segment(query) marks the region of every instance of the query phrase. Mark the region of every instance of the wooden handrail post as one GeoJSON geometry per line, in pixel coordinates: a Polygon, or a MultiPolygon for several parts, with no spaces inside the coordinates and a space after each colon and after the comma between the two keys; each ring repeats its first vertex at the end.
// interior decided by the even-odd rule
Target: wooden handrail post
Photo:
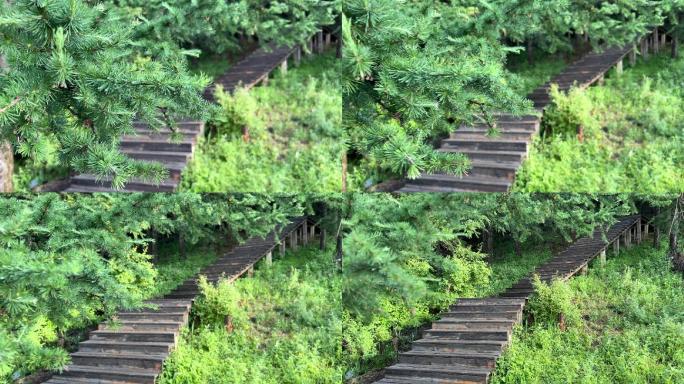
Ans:
{"type": "Polygon", "coordinates": [[[280,71],[282,75],[285,75],[288,71],[288,60],[286,59],[281,63],[280,67],[280,71]]]}
{"type": "Polygon", "coordinates": [[[322,54],[324,51],[324,40],[323,31],[321,30],[316,34],[317,44],[317,51],[315,51],[319,54],[322,54]]]}
{"type": "Polygon", "coordinates": [[[601,252],[599,256],[599,261],[601,266],[604,266],[606,263],[607,256],[606,253],[606,249],[604,248],[601,252]]]}
{"type": "Polygon", "coordinates": [[[615,256],[619,255],[620,238],[618,237],[613,243],[613,252],[615,256]]]}
{"type": "Polygon", "coordinates": [[[326,230],[323,228],[320,229],[319,248],[320,250],[324,250],[326,245],[326,230]]]}
{"type": "Polygon", "coordinates": [[[280,243],[279,252],[280,257],[284,256],[286,251],[286,240],[284,239],[282,239],[280,243]]]}
{"type": "Polygon", "coordinates": [[[629,58],[630,66],[635,66],[636,64],[636,49],[632,49],[629,54],[629,58]]]}
{"type": "Polygon", "coordinates": [[[640,218],[637,223],[636,231],[637,231],[636,237],[637,241],[637,244],[641,244],[642,240],[643,240],[642,235],[642,221],[640,218]]]}
{"type": "Polygon", "coordinates": [[[616,66],[616,70],[618,75],[622,75],[624,70],[623,61],[623,59],[620,59],[617,64],[616,66]]]}
{"type": "Polygon", "coordinates": [[[302,47],[303,46],[299,45],[295,48],[294,55],[294,62],[295,66],[299,66],[301,63],[302,51],[302,47]]]}
{"type": "Polygon", "coordinates": [[[306,221],[305,219],[302,225],[302,241],[304,245],[308,244],[309,240],[308,225],[307,219],[306,221]]]}
{"type": "Polygon", "coordinates": [[[272,255],[272,251],[269,251],[266,256],[266,261],[267,265],[272,265],[273,261],[272,255]]]}
{"type": "Polygon", "coordinates": [[[660,50],[660,43],[659,32],[658,28],[655,28],[653,32],[652,37],[653,41],[652,48],[654,54],[658,54],[660,50]]]}

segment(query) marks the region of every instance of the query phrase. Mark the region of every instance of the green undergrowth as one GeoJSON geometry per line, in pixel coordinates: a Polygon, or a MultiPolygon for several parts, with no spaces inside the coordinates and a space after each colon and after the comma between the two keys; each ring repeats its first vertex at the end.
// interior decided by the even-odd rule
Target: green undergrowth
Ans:
{"type": "Polygon", "coordinates": [[[684,191],[684,122],[684,58],[673,60],[663,54],[640,62],[620,76],[613,72],[607,80],[605,86],[592,87],[585,91],[574,89],[567,95],[554,93],[554,105],[545,112],[543,124],[544,137],[536,138],[530,154],[516,178],[515,190],[543,192],[572,190],[578,192],[586,191],[655,193],[684,191]]]}
{"type": "Polygon", "coordinates": [[[551,80],[551,78],[563,71],[567,65],[566,61],[558,55],[545,55],[537,57],[531,64],[526,60],[526,54],[510,57],[507,68],[511,73],[509,76],[509,81],[513,89],[521,96],[526,96],[540,86],[551,80]]]}
{"type": "Polygon", "coordinates": [[[203,73],[213,79],[216,79],[228,71],[234,63],[226,54],[218,55],[204,54],[196,59],[190,60],[189,68],[191,72],[198,75],[203,73]]]}
{"type": "Polygon", "coordinates": [[[160,297],[172,291],[186,280],[199,273],[201,269],[213,263],[218,257],[215,247],[211,246],[196,245],[187,250],[184,256],[181,254],[176,244],[168,244],[164,246],[160,246],[159,254],[164,256],[159,256],[155,262],[155,267],[157,274],[154,287],[149,294],[149,298],[160,297]]]}
{"type": "Polygon", "coordinates": [[[524,249],[522,257],[515,254],[513,242],[500,242],[502,250],[495,250],[495,257],[487,259],[491,269],[491,274],[489,284],[480,291],[478,296],[483,297],[492,296],[502,292],[519,280],[529,275],[535,268],[548,260],[553,255],[547,243],[539,243],[531,244],[524,249]]]}
{"type": "Polygon", "coordinates": [[[341,280],[332,262],[332,249],[321,251],[314,247],[309,247],[293,252],[288,251],[283,259],[275,259],[272,266],[261,263],[253,278],[240,279],[232,283],[223,282],[216,286],[203,284],[203,295],[193,307],[193,327],[185,332],[177,348],[166,362],[159,382],[163,384],[222,383],[339,383],[341,375],[341,280]]]}
{"type": "Polygon", "coordinates": [[[255,87],[249,91],[239,90],[232,96],[219,92],[217,96],[220,107],[209,123],[208,136],[199,147],[194,159],[184,173],[182,186],[184,190],[208,192],[212,191],[289,192],[328,192],[341,190],[342,176],[341,158],[345,150],[341,122],[341,96],[339,90],[334,51],[323,55],[310,57],[304,61],[300,67],[290,69],[286,75],[276,73],[267,86],[255,87]]]}
{"type": "Polygon", "coordinates": [[[684,383],[684,281],[681,274],[673,271],[664,247],[659,250],[645,244],[622,252],[618,257],[610,257],[604,268],[595,263],[586,276],[578,276],[569,281],[540,286],[542,294],[535,295],[528,305],[530,320],[516,331],[511,345],[498,362],[492,383],[664,383],[684,383]]]}
{"type": "Polygon", "coordinates": [[[47,182],[58,179],[65,178],[69,175],[69,171],[67,167],[60,165],[57,151],[54,145],[50,144],[46,144],[41,153],[41,157],[34,159],[28,158],[24,158],[19,155],[15,154],[14,162],[13,184],[14,192],[20,193],[29,192],[34,188],[47,182]]]}

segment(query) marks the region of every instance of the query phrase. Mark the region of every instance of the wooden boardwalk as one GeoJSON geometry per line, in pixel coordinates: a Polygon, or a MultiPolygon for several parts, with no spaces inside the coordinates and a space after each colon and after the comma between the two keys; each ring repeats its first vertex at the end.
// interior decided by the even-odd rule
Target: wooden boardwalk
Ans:
{"type": "MultiPolygon", "coordinates": [[[[176,345],[182,328],[188,323],[191,307],[194,300],[200,293],[195,277],[186,281],[172,292],[160,299],[148,301],[152,308],[118,312],[114,324],[102,323],[97,330],[90,333],[90,338],[80,344],[77,352],[71,354],[72,364],[66,367],[64,371],[45,382],[47,384],[125,384],[132,383],[153,384],[161,371],[163,363],[176,345]]],[[[293,248],[306,243],[315,236],[315,226],[309,225],[306,218],[298,218],[280,229],[272,232],[264,239],[253,238],[228,252],[198,274],[207,277],[208,281],[217,282],[221,277],[231,282],[244,275],[251,275],[255,264],[264,258],[270,264],[274,249],[279,248],[279,255],[283,254],[287,243],[293,248]]]]}
{"type": "MultiPolygon", "coordinates": [[[[122,192],[174,192],[180,183],[181,174],[191,159],[198,141],[203,132],[205,123],[201,121],[183,121],[178,127],[183,136],[181,142],[170,142],[170,129],[165,128],[158,132],[152,131],[146,124],[138,122],[134,124],[136,134],[122,137],[120,147],[123,153],[134,159],[162,163],[169,173],[169,177],[159,184],[137,179],[129,180],[122,192]]],[[[297,66],[300,62],[302,53],[301,46],[291,48],[270,46],[259,48],[232,67],[205,90],[204,96],[207,101],[214,101],[213,95],[217,85],[221,84],[226,92],[232,93],[239,87],[250,89],[258,85],[267,83],[270,76],[276,69],[287,71],[289,60],[293,61],[297,66]]],[[[111,187],[111,178],[97,179],[94,175],[80,174],[71,177],[70,183],[64,192],[119,192],[111,187]]],[[[309,52],[320,53],[332,42],[331,35],[319,32],[307,43],[309,52]]]]}
{"type": "Polygon", "coordinates": [[[617,66],[621,72],[623,59],[632,52],[631,48],[613,48],[600,53],[591,53],[569,66],[560,74],[527,96],[533,103],[539,115],[515,116],[507,114],[498,114],[496,125],[501,134],[496,137],[487,136],[489,127],[484,124],[462,127],[443,140],[439,152],[462,153],[469,157],[472,162],[472,167],[468,175],[456,176],[444,174],[424,174],[413,180],[407,180],[404,186],[398,192],[461,192],[468,191],[491,192],[501,192],[508,191],[514,181],[515,175],[528,153],[533,137],[539,130],[543,111],[551,102],[549,91],[552,84],[558,84],[560,91],[567,91],[574,85],[585,88],[600,81],[611,68],[617,66]]]}
{"type": "Polygon", "coordinates": [[[413,342],[411,351],[400,353],[398,363],[385,369],[384,377],[376,382],[382,384],[423,384],[487,383],[499,357],[511,339],[514,326],[522,321],[524,307],[528,298],[533,294],[532,277],[536,274],[546,282],[554,278],[567,279],[578,273],[586,272],[589,262],[597,257],[604,261],[607,249],[612,246],[617,253],[621,244],[627,246],[641,241],[641,217],[637,215],[623,218],[606,232],[607,242],[603,240],[602,231],[598,228],[592,236],[579,239],[566,249],[538,268],[528,277],[521,280],[499,296],[487,298],[460,298],[447,312],[443,313],[440,320],[434,322],[431,329],[424,331],[422,338],[413,342]]]}

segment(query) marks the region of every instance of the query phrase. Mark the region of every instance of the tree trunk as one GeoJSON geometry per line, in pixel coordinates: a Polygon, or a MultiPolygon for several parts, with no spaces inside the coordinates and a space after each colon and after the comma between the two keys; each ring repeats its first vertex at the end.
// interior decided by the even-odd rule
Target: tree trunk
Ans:
{"type": "MultiPolygon", "coordinates": [[[[14,170],[14,166],[13,149],[9,143],[4,142],[0,142],[0,193],[8,193],[13,192],[13,180],[12,178],[14,170]]],[[[0,56],[0,71],[3,71],[7,67],[4,56],[0,56]]]]}
{"type": "Polygon", "coordinates": [[[490,229],[488,229],[486,233],[487,247],[487,253],[491,259],[494,255],[494,244],[493,231],[490,227],[490,229]]]}
{"type": "Polygon", "coordinates": [[[534,62],[533,42],[531,38],[527,43],[527,58],[528,62],[530,65],[534,63],[534,62]]]}
{"type": "Polygon", "coordinates": [[[343,241],[341,234],[337,236],[336,253],[335,251],[336,259],[336,264],[339,268],[340,267],[342,266],[343,254],[343,246],[342,239],[343,241]]]}
{"type": "Polygon", "coordinates": [[[183,234],[179,234],[178,241],[179,247],[179,251],[181,258],[185,259],[187,257],[186,250],[186,245],[185,238],[183,234]]]}
{"type": "Polygon", "coordinates": [[[679,53],[678,40],[676,36],[673,36],[672,45],[672,52],[671,54],[673,59],[677,59],[679,55],[679,53]]]}
{"type": "Polygon", "coordinates": [[[518,257],[522,256],[522,252],[521,243],[517,240],[515,240],[515,244],[514,242],[516,256],[518,256],[518,257]]]}
{"type": "Polygon", "coordinates": [[[13,192],[13,178],[14,167],[13,150],[10,144],[6,142],[0,142],[0,193],[8,193],[13,192]]]}
{"type": "Polygon", "coordinates": [[[348,160],[346,151],[345,151],[342,156],[342,192],[347,192],[347,178],[348,160]]]}

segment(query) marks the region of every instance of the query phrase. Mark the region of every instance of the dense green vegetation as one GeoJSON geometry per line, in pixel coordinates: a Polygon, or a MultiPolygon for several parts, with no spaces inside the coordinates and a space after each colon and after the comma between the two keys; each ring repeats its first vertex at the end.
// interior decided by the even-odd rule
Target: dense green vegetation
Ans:
{"type": "Polygon", "coordinates": [[[531,300],[529,307],[532,320],[517,331],[509,348],[498,362],[492,383],[647,383],[678,383],[684,381],[684,282],[681,273],[674,272],[663,247],[655,250],[649,243],[623,252],[618,256],[609,259],[605,267],[594,266],[587,276],[579,276],[566,283],[557,282],[549,286],[538,287],[540,293],[531,300]],[[558,326],[561,313],[565,324],[558,326]]]}
{"type": "Polygon", "coordinates": [[[340,191],[342,187],[342,156],[346,149],[343,138],[344,132],[341,126],[341,105],[336,60],[332,51],[323,55],[311,57],[304,61],[301,67],[292,69],[286,74],[279,74],[269,81],[268,86],[239,91],[232,95],[219,92],[217,98],[220,106],[209,122],[209,136],[199,147],[193,160],[183,176],[183,189],[206,192],[216,191],[277,192],[321,192],[340,191]]]}
{"type": "MultiPolygon", "coordinates": [[[[132,176],[160,182],[168,174],[160,164],[132,160],[118,151],[119,137],[133,132],[132,121],[136,119],[148,122],[155,129],[166,129],[175,134],[175,122],[182,118],[206,119],[209,105],[200,97],[210,78],[188,71],[187,56],[222,56],[261,44],[280,44],[291,45],[302,43],[323,26],[333,24],[339,9],[339,1],[302,0],[270,1],[266,4],[234,0],[119,1],[69,0],[40,1],[14,0],[0,9],[0,140],[9,142],[17,154],[32,161],[28,168],[54,163],[74,171],[112,178],[114,187],[122,187],[132,176]]],[[[20,175],[21,189],[26,188],[23,178],[35,178],[20,175]]]]}
{"type": "MultiPolygon", "coordinates": [[[[350,0],[343,3],[343,34],[345,45],[343,63],[344,124],[349,133],[352,163],[361,175],[355,177],[359,182],[372,184],[399,177],[416,178],[421,172],[432,173],[438,171],[462,175],[469,167],[469,160],[459,154],[434,151],[433,142],[464,123],[485,122],[494,130],[492,112],[530,113],[532,105],[522,97],[535,81],[514,81],[505,66],[508,59],[523,52],[534,58],[540,52],[545,54],[568,53],[586,49],[586,40],[595,46],[630,44],[657,26],[681,39],[681,17],[684,7],[682,0],[579,1],[529,0],[460,1],[410,0],[398,2],[390,0],[350,0]]],[[[530,77],[536,77],[540,74],[531,70],[530,77]]]]}
{"type": "Polygon", "coordinates": [[[603,191],[608,193],[622,191],[638,191],[642,193],[659,193],[671,191],[684,191],[684,94],[684,59],[674,60],[663,55],[641,62],[621,76],[613,74],[604,86],[593,87],[585,91],[575,90],[566,95],[554,93],[554,104],[545,114],[543,122],[544,137],[537,139],[528,159],[516,177],[516,189],[520,191],[603,191]]]}
{"type": "Polygon", "coordinates": [[[576,195],[467,194],[365,195],[354,196],[345,226],[347,232],[344,242],[345,255],[343,288],[345,371],[346,377],[354,377],[369,370],[386,366],[396,357],[397,349],[416,336],[412,329],[429,321],[458,297],[474,297],[490,295],[509,286],[551,255],[549,238],[561,244],[590,233],[598,226],[604,227],[613,223],[616,217],[634,211],[633,202],[629,197],[576,195]],[[485,232],[494,233],[496,239],[511,239],[504,246],[497,240],[493,256],[486,255],[485,232]],[[538,245],[543,238],[545,247],[538,245]]]}
{"type": "Polygon", "coordinates": [[[159,257],[160,265],[156,266],[149,248],[154,246],[153,239],[182,239],[186,245],[222,243],[227,239],[241,240],[247,237],[265,235],[278,224],[303,213],[305,200],[291,197],[202,195],[188,194],[43,195],[9,196],[0,199],[0,293],[0,376],[1,380],[16,379],[37,370],[61,368],[69,359],[63,347],[73,332],[108,318],[118,309],[140,307],[142,300],[164,292],[191,275],[212,258],[212,252],[191,250],[189,259],[181,261],[176,257],[159,257]]]}
{"type": "Polygon", "coordinates": [[[44,162],[51,146],[57,148],[60,163],[77,171],[112,177],[116,186],[121,186],[129,177],[138,176],[148,179],[160,180],[166,172],[160,165],[134,161],[121,154],[117,149],[119,136],[133,131],[131,123],[134,117],[152,122],[156,127],[163,123],[172,125],[181,116],[202,117],[206,107],[199,94],[207,84],[207,78],[189,75],[183,60],[176,58],[144,58],[135,55],[136,43],[131,37],[132,23],[123,20],[115,10],[98,7],[82,0],[41,2],[18,0],[0,9],[0,56],[4,56],[9,69],[0,72],[0,139],[10,142],[20,155],[44,162]],[[160,120],[160,109],[165,112],[160,120]]]}
{"type": "Polygon", "coordinates": [[[216,286],[203,285],[203,294],[193,309],[194,325],[184,336],[182,341],[167,361],[160,380],[162,384],[225,383],[340,383],[342,354],[340,340],[342,329],[340,294],[342,281],[333,263],[331,247],[323,251],[314,246],[287,253],[284,258],[274,261],[273,266],[263,265],[257,269],[254,278],[237,280],[233,283],[221,282],[216,286]],[[226,328],[226,319],[230,319],[230,327],[226,328]]]}

